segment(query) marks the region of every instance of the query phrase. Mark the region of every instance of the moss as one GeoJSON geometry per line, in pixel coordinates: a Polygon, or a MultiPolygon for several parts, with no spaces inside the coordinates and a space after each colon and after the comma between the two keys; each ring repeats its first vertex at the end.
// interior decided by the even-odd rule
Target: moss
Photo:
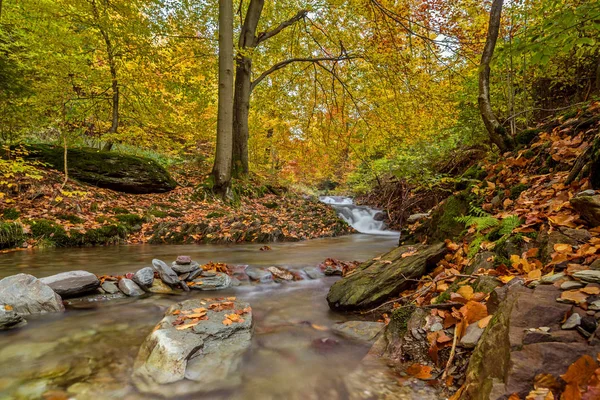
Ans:
{"type": "Polygon", "coordinates": [[[470,167],[463,173],[462,178],[466,179],[470,179],[483,180],[488,175],[487,171],[486,171],[478,165],[474,165],[470,167]]]}
{"type": "Polygon", "coordinates": [[[164,218],[170,215],[168,214],[170,213],[165,212],[167,211],[157,210],[150,210],[148,214],[153,216],[157,218],[164,218]]]}
{"type": "Polygon", "coordinates": [[[115,218],[119,221],[128,226],[132,227],[137,225],[141,225],[144,223],[144,219],[142,216],[135,214],[123,214],[119,215],[116,215],[115,218]]]}
{"type": "Polygon", "coordinates": [[[4,219],[9,220],[13,220],[18,219],[20,215],[19,211],[14,208],[6,208],[8,209],[4,209],[2,214],[4,219]]]}
{"type": "Polygon", "coordinates": [[[171,217],[178,218],[182,217],[184,214],[180,212],[169,212],[168,215],[169,216],[171,217]]]}
{"type": "Polygon", "coordinates": [[[121,225],[107,225],[96,229],[92,229],[87,231],[84,236],[84,240],[85,244],[95,245],[112,244],[116,244],[120,242],[127,237],[127,230],[125,226],[121,225]]]}
{"type": "Polygon", "coordinates": [[[524,184],[518,184],[514,186],[513,186],[510,191],[510,199],[515,200],[519,197],[521,193],[529,188],[529,186],[524,184]]]}
{"type": "Polygon", "coordinates": [[[95,216],[95,221],[99,223],[101,223],[114,222],[115,220],[111,217],[105,215],[101,215],[96,217],[95,216]]]}
{"type": "Polygon", "coordinates": [[[467,190],[455,195],[451,196],[439,207],[434,212],[428,230],[428,235],[435,241],[442,241],[446,239],[454,239],[460,236],[464,229],[464,224],[457,222],[457,218],[466,215],[468,211],[471,198],[467,190]]]}
{"type": "Polygon", "coordinates": [[[112,208],[112,212],[116,214],[128,214],[131,212],[128,209],[120,207],[114,207],[116,208],[112,208]]]}
{"type": "Polygon", "coordinates": [[[52,242],[57,247],[66,247],[70,245],[70,238],[63,227],[51,221],[43,219],[39,219],[30,221],[31,233],[36,240],[44,239],[52,242]]]}
{"type": "Polygon", "coordinates": [[[10,248],[21,244],[24,239],[24,235],[22,225],[16,222],[0,222],[0,249],[10,248]]]}
{"type": "Polygon", "coordinates": [[[404,332],[406,332],[408,326],[408,322],[416,309],[416,306],[412,305],[401,307],[396,309],[392,312],[390,320],[390,328],[396,333],[402,336],[404,332]]]}
{"type": "Polygon", "coordinates": [[[263,207],[264,206],[269,209],[274,209],[278,208],[278,204],[275,202],[265,202],[267,203],[263,203],[263,207]]]}
{"type": "Polygon", "coordinates": [[[527,151],[523,152],[523,157],[527,159],[530,159],[535,157],[535,153],[531,150],[525,150],[527,151]]]}
{"type": "Polygon", "coordinates": [[[563,121],[576,117],[578,115],[579,111],[575,109],[576,110],[571,110],[567,112],[565,112],[562,116],[563,121]]]}
{"type": "Polygon", "coordinates": [[[85,220],[73,214],[59,214],[55,216],[59,219],[70,222],[74,224],[79,224],[84,222],[85,220]]]}
{"type": "Polygon", "coordinates": [[[206,215],[206,218],[212,219],[213,218],[219,218],[225,216],[225,213],[219,212],[211,212],[206,215]]]}
{"type": "Polygon", "coordinates": [[[529,145],[533,140],[542,130],[540,129],[529,129],[522,131],[516,135],[515,140],[517,144],[524,145],[529,145]]]}
{"type": "Polygon", "coordinates": [[[95,212],[97,212],[99,209],[99,204],[95,202],[93,202],[90,206],[90,211],[95,212]]]}

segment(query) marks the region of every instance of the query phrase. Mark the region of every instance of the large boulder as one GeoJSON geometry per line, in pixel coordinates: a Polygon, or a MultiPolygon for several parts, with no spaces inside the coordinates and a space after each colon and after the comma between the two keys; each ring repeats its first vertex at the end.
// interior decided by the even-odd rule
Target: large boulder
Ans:
{"type": "Polygon", "coordinates": [[[574,330],[562,330],[561,325],[565,316],[572,310],[572,305],[557,303],[556,299],[560,296],[560,289],[550,285],[541,285],[532,290],[527,288],[520,281],[495,290],[488,303],[488,308],[496,311],[472,355],[466,375],[465,389],[461,395],[461,399],[477,400],[504,399],[515,393],[523,399],[533,388],[536,374],[551,374],[558,381],[572,363],[585,354],[595,357],[600,351],[600,344],[590,345],[582,335],[574,330]]]}
{"type": "Polygon", "coordinates": [[[331,309],[342,311],[352,311],[368,309],[376,306],[397,295],[407,288],[413,283],[409,280],[419,278],[435,267],[437,263],[443,258],[447,251],[444,242],[432,245],[401,246],[378,258],[364,263],[357,267],[354,273],[333,284],[327,296],[327,300],[331,309]]]}
{"type": "Polygon", "coordinates": [[[58,294],[62,297],[74,297],[92,292],[96,290],[100,286],[100,282],[95,275],[86,271],[78,270],[61,273],[40,279],[41,282],[49,286],[58,294]]]}
{"type": "MultiPolygon", "coordinates": [[[[112,152],[108,152],[90,148],[70,148],[67,153],[69,173],[70,177],[92,185],[121,192],[139,194],[168,192],[176,188],[177,184],[165,169],[153,160],[145,158],[112,152]]],[[[28,145],[29,157],[43,162],[50,167],[61,171],[64,170],[64,148],[45,144],[28,145]]]]}
{"type": "Polygon", "coordinates": [[[9,305],[20,315],[24,315],[64,311],[64,306],[61,297],[48,286],[33,276],[26,274],[17,274],[19,275],[10,276],[0,280],[0,304],[9,305]]]}
{"type": "Polygon", "coordinates": [[[236,373],[244,353],[250,344],[252,333],[252,311],[247,303],[231,300],[191,299],[174,305],[169,308],[164,317],[145,340],[140,349],[134,365],[133,382],[141,392],[167,397],[188,396],[233,388],[241,383],[239,374],[236,373]],[[190,318],[182,320],[188,314],[190,318]]]}

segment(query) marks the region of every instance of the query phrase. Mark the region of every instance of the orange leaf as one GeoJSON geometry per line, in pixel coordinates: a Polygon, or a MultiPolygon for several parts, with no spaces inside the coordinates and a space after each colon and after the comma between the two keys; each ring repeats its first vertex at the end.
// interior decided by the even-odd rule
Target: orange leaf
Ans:
{"type": "Polygon", "coordinates": [[[598,287],[586,287],[581,289],[580,290],[580,291],[586,294],[591,295],[595,295],[600,294],[600,288],[598,287]]]}
{"type": "Polygon", "coordinates": [[[589,297],[584,293],[583,293],[578,290],[569,290],[567,291],[563,291],[561,294],[561,299],[567,300],[574,303],[578,304],[586,302],[587,297],[589,297]]]}
{"type": "Polygon", "coordinates": [[[565,382],[574,384],[576,386],[586,383],[593,375],[598,366],[596,362],[593,358],[588,355],[584,355],[568,367],[568,371],[564,374],[560,376],[565,382]]]}
{"type": "Polygon", "coordinates": [[[488,315],[488,316],[478,321],[478,327],[482,329],[484,329],[487,327],[493,316],[492,315],[488,315]]]}
{"type": "Polygon", "coordinates": [[[411,365],[411,366],[407,368],[406,373],[418,379],[429,379],[433,376],[431,375],[432,367],[419,364],[416,363],[411,365]]]}
{"type": "Polygon", "coordinates": [[[573,250],[572,246],[568,244],[554,244],[554,250],[559,253],[571,253],[573,250]]]}
{"type": "Polygon", "coordinates": [[[476,322],[488,316],[487,307],[480,303],[474,301],[470,301],[466,304],[460,310],[461,314],[463,315],[467,323],[472,324],[470,323],[476,322]]]}
{"type": "Polygon", "coordinates": [[[464,285],[457,290],[456,293],[460,295],[467,300],[471,300],[472,296],[473,298],[474,291],[472,287],[468,285],[464,285]]]}

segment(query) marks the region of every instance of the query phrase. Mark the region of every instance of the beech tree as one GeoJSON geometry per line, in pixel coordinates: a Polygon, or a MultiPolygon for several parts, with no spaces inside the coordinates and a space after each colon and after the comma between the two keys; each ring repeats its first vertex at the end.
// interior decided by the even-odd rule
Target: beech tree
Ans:
{"type": "Polygon", "coordinates": [[[212,173],[214,180],[213,190],[224,197],[228,194],[230,186],[231,176],[231,171],[233,116],[233,11],[232,0],[219,0],[219,49],[218,98],[216,154],[212,173]]]}

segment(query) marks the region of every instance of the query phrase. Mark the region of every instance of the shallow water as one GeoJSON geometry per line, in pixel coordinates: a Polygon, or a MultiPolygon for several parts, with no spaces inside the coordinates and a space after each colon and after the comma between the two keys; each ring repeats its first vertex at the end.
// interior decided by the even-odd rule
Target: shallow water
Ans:
{"type": "MultiPolygon", "coordinates": [[[[132,366],[140,344],[160,319],[168,306],[189,296],[208,297],[227,295],[249,302],[253,307],[255,326],[253,343],[241,368],[242,385],[229,392],[196,398],[273,399],[322,399],[377,398],[361,395],[344,380],[357,366],[368,350],[365,346],[336,337],[328,330],[334,323],[349,318],[329,311],[325,298],[329,287],[337,278],[324,279],[291,283],[240,287],[220,292],[205,292],[174,296],[154,296],[142,299],[128,299],[68,309],[67,313],[28,318],[29,324],[24,329],[0,333],[0,399],[39,398],[50,390],[77,399],[140,399],[149,397],[136,392],[130,383],[132,366]],[[330,346],[314,346],[313,341],[327,337],[336,339],[337,344],[330,346]]],[[[178,254],[185,254],[200,262],[217,261],[255,266],[279,265],[292,269],[315,265],[329,257],[347,260],[365,260],[387,251],[396,245],[397,238],[387,236],[351,235],[338,238],[319,239],[294,243],[271,244],[272,251],[259,251],[259,244],[232,245],[134,246],[76,249],[59,249],[9,253],[0,256],[0,277],[22,272],[41,277],[68,270],[83,269],[99,274],[119,274],[150,265],[152,257],[172,261],[178,254]]]]}

